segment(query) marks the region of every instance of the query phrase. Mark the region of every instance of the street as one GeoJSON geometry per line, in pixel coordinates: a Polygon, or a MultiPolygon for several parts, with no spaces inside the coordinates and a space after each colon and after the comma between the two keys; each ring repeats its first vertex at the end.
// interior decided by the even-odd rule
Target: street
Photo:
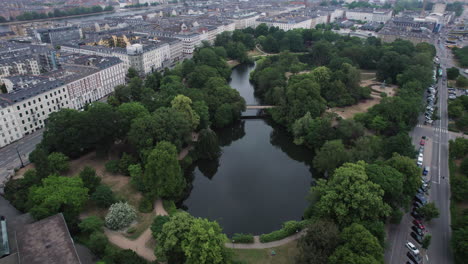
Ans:
{"type": "MultiPolygon", "coordinates": [[[[446,84],[443,80],[446,76],[446,68],[453,67],[453,61],[444,45],[444,40],[436,46],[441,68],[443,69],[443,77],[439,78],[437,85],[438,93],[438,108],[440,120],[434,122],[433,126],[423,125],[424,121],[424,115],[420,116],[419,124],[413,130],[410,134],[414,145],[418,148],[422,135],[428,138],[425,148],[423,166],[430,166],[429,176],[431,183],[431,187],[429,191],[429,201],[435,203],[440,212],[440,216],[430,222],[424,222],[428,233],[432,235],[431,244],[428,249],[423,255],[423,263],[453,263],[453,259],[450,246],[451,230],[450,225],[451,221],[450,216],[450,193],[448,159],[448,141],[462,135],[459,133],[455,133],[447,131],[448,123],[447,103],[448,95],[446,84]]],[[[391,225],[388,230],[388,246],[385,253],[385,263],[406,263],[407,260],[405,242],[409,241],[416,245],[421,246],[410,236],[413,217],[406,213],[399,225],[391,225]]]]}
{"type": "Polygon", "coordinates": [[[21,162],[18,153],[20,154],[22,160],[25,165],[30,162],[28,160],[28,155],[34,150],[36,145],[41,141],[42,137],[43,129],[41,129],[19,140],[0,149],[0,185],[4,182],[10,171],[21,166],[21,162]]]}

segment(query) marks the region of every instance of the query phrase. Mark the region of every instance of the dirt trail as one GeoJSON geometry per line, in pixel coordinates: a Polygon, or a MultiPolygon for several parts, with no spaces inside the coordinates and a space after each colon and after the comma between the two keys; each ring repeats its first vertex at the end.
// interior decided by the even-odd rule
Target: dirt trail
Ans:
{"type": "MultiPolygon", "coordinates": [[[[145,245],[149,244],[152,239],[151,229],[149,228],[143,232],[144,233],[135,240],[131,240],[125,237],[119,232],[110,230],[105,227],[105,233],[111,243],[123,249],[130,249],[134,251],[139,255],[149,261],[155,261],[154,248],[149,248],[145,245]]],[[[154,211],[156,215],[168,215],[163,206],[162,200],[158,199],[154,205],[154,211]]]]}

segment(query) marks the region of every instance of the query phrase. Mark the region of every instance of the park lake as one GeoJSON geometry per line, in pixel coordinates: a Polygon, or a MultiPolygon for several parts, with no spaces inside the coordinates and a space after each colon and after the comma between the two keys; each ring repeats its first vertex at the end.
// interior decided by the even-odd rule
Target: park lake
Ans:
{"type": "MultiPolygon", "coordinates": [[[[249,233],[257,235],[280,229],[283,222],[291,220],[301,220],[304,211],[308,204],[307,197],[312,181],[311,163],[313,156],[312,152],[304,147],[295,145],[291,137],[285,129],[275,124],[268,119],[245,119],[229,127],[217,131],[222,151],[220,158],[214,161],[199,161],[186,173],[193,174],[192,189],[189,196],[183,203],[183,207],[191,214],[196,217],[204,217],[218,222],[226,234],[231,235],[235,233],[249,233]]],[[[254,88],[249,79],[249,75],[256,65],[239,65],[232,70],[230,85],[245,99],[247,105],[258,105],[259,101],[254,95],[254,88]]]]}

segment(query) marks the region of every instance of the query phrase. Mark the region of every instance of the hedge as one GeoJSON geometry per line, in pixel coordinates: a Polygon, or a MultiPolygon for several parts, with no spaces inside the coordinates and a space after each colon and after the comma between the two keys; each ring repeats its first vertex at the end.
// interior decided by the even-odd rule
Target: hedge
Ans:
{"type": "Polygon", "coordinates": [[[169,215],[173,215],[174,214],[178,211],[176,206],[174,202],[175,201],[169,200],[163,200],[163,206],[166,211],[169,215]]]}
{"type": "Polygon", "coordinates": [[[236,233],[232,236],[232,242],[235,243],[252,243],[254,242],[254,238],[252,234],[248,234],[236,233]]]}
{"type": "Polygon", "coordinates": [[[283,222],[283,226],[280,230],[276,230],[268,234],[262,234],[260,237],[260,242],[265,243],[273,241],[280,240],[294,234],[295,233],[301,230],[305,227],[308,222],[308,221],[304,220],[306,221],[288,221],[284,223],[283,222]]]}

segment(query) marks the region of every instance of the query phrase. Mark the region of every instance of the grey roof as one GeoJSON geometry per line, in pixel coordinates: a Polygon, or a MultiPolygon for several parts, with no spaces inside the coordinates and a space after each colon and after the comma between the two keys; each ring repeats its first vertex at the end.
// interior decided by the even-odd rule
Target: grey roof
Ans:
{"type": "Polygon", "coordinates": [[[61,80],[51,80],[47,78],[43,77],[35,76],[10,76],[3,79],[10,79],[13,83],[19,83],[20,81],[37,81],[33,84],[31,82],[30,86],[22,88],[18,88],[10,93],[4,94],[0,94],[0,106],[5,107],[27,99],[40,94],[47,91],[54,89],[64,84],[61,80]]]}
{"type": "Polygon", "coordinates": [[[62,214],[61,213],[31,224],[25,225],[23,229],[17,231],[16,235],[19,252],[20,264],[76,264],[81,264],[80,260],[78,256],[72,239],[62,214]]]}

